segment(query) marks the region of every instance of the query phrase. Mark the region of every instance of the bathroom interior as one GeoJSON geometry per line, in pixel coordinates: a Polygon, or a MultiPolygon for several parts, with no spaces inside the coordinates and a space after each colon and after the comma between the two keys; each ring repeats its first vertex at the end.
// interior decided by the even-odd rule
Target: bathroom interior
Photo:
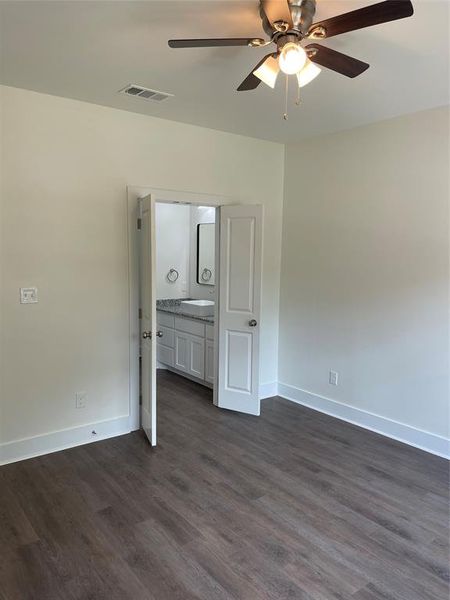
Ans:
{"type": "Polygon", "coordinates": [[[158,332],[157,345],[157,369],[166,369],[209,388],[214,388],[214,325],[216,300],[215,275],[215,231],[216,209],[212,207],[187,204],[165,203],[157,202],[155,206],[156,248],[156,290],[157,328],[158,332]]]}

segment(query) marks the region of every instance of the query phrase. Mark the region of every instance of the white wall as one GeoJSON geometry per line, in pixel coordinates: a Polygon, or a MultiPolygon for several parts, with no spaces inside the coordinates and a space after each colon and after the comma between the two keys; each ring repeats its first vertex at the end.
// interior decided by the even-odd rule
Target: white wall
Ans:
{"type": "Polygon", "coordinates": [[[1,257],[3,326],[1,332],[2,359],[0,380],[2,408],[1,437],[2,443],[129,414],[128,271],[126,186],[130,184],[229,196],[233,201],[265,204],[265,232],[261,343],[261,384],[277,381],[279,282],[284,151],[281,145],[23,90],[4,87],[3,92],[2,130],[3,155],[1,257]],[[18,287],[31,285],[39,287],[40,301],[35,305],[19,305],[18,287]],[[88,392],[87,408],[75,410],[75,392],[88,392]]]}
{"type": "Polygon", "coordinates": [[[190,237],[190,283],[189,294],[192,298],[199,299],[214,299],[215,295],[215,285],[203,285],[197,283],[197,225],[204,223],[215,223],[215,209],[211,207],[191,206],[190,237]]]}
{"type": "Polygon", "coordinates": [[[5,443],[129,415],[127,184],[228,196],[234,202],[264,203],[265,214],[261,348],[261,384],[277,382],[278,318],[280,313],[280,381],[294,389],[301,389],[443,436],[448,434],[448,114],[442,108],[287,147],[283,235],[283,272],[279,310],[281,228],[284,148],[280,145],[13,88],[0,87],[1,117],[0,280],[1,284],[0,375],[0,441],[5,443]],[[40,303],[26,306],[18,304],[19,286],[37,285],[40,303]],[[87,408],[75,410],[76,391],[88,392],[87,408]],[[338,388],[327,384],[329,368],[341,373],[338,388]]]}
{"type": "Polygon", "coordinates": [[[189,282],[190,274],[189,270],[191,249],[190,245],[191,207],[187,205],[156,203],[155,208],[156,243],[156,268],[157,274],[156,286],[158,299],[185,298],[189,296],[189,282]],[[166,277],[171,268],[176,269],[179,274],[178,279],[172,283],[166,277]]]}
{"type": "Polygon", "coordinates": [[[285,193],[283,227],[279,373],[280,382],[296,388],[441,436],[448,436],[449,417],[448,322],[449,230],[448,216],[449,182],[448,109],[442,108],[399,118],[346,132],[313,139],[286,149],[285,193]],[[329,369],[339,371],[339,385],[335,387],[328,384],[329,369]]]}

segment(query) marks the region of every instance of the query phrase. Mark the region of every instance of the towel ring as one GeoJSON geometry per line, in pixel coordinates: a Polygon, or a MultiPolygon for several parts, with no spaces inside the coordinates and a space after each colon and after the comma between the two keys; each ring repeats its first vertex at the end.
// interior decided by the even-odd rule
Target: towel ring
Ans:
{"type": "Polygon", "coordinates": [[[171,283],[175,283],[178,279],[179,277],[179,273],[176,269],[172,268],[171,268],[167,274],[166,276],[167,280],[171,283]]]}
{"type": "Polygon", "coordinates": [[[204,268],[201,274],[201,280],[206,282],[210,281],[210,280],[212,276],[212,272],[210,269],[206,268],[204,268]]]}

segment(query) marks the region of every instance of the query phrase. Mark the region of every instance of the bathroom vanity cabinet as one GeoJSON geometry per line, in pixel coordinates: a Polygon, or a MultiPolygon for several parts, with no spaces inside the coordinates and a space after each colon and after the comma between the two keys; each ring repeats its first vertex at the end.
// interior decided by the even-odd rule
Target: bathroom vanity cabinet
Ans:
{"type": "Polygon", "coordinates": [[[214,324],[183,316],[180,316],[157,310],[157,326],[162,335],[157,340],[157,361],[163,366],[167,367],[209,386],[214,383],[214,324]]]}

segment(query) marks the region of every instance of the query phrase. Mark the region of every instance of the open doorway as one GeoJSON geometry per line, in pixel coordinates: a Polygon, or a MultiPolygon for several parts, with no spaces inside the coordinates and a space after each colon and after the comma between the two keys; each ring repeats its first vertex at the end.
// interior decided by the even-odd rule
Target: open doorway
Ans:
{"type": "MultiPolygon", "coordinates": [[[[163,371],[168,371],[177,375],[186,381],[194,382],[211,390],[208,396],[212,404],[215,380],[214,349],[215,340],[214,331],[216,304],[216,288],[215,284],[216,268],[215,259],[216,207],[177,203],[155,202],[156,261],[156,315],[157,327],[156,354],[157,386],[163,371]]],[[[186,385],[186,390],[193,386],[186,385]]]]}
{"type": "Polygon", "coordinates": [[[140,423],[152,445],[156,445],[157,409],[157,366],[208,390],[213,389],[213,404],[219,408],[260,415],[259,382],[259,354],[261,295],[262,229],[263,214],[261,205],[208,204],[194,200],[174,200],[157,191],[136,198],[137,230],[135,239],[131,227],[130,248],[131,277],[130,294],[130,360],[132,365],[136,350],[141,361],[139,377],[140,401],[140,423]],[[157,223],[157,206],[161,203],[186,208],[185,214],[169,215],[165,232],[157,223]],[[168,240],[168,252],[173,264],[161,261],[157,251],[157,226],[161,229],[159,238],[168,240]],[[189,240],[174,225],[176,219],[186,223],[189,214],[189,240]],[[167,285],[176,285],[178,281],[179,287],[171,288],[173,297],[167,299],[167,285]],[[214,240],[214,264],[210,250],[214,240]],[[133,310],[140,314],[136,322],[133,317],[133,310]],[[158,273],[157,259],[162,272],[158,273]]]}

